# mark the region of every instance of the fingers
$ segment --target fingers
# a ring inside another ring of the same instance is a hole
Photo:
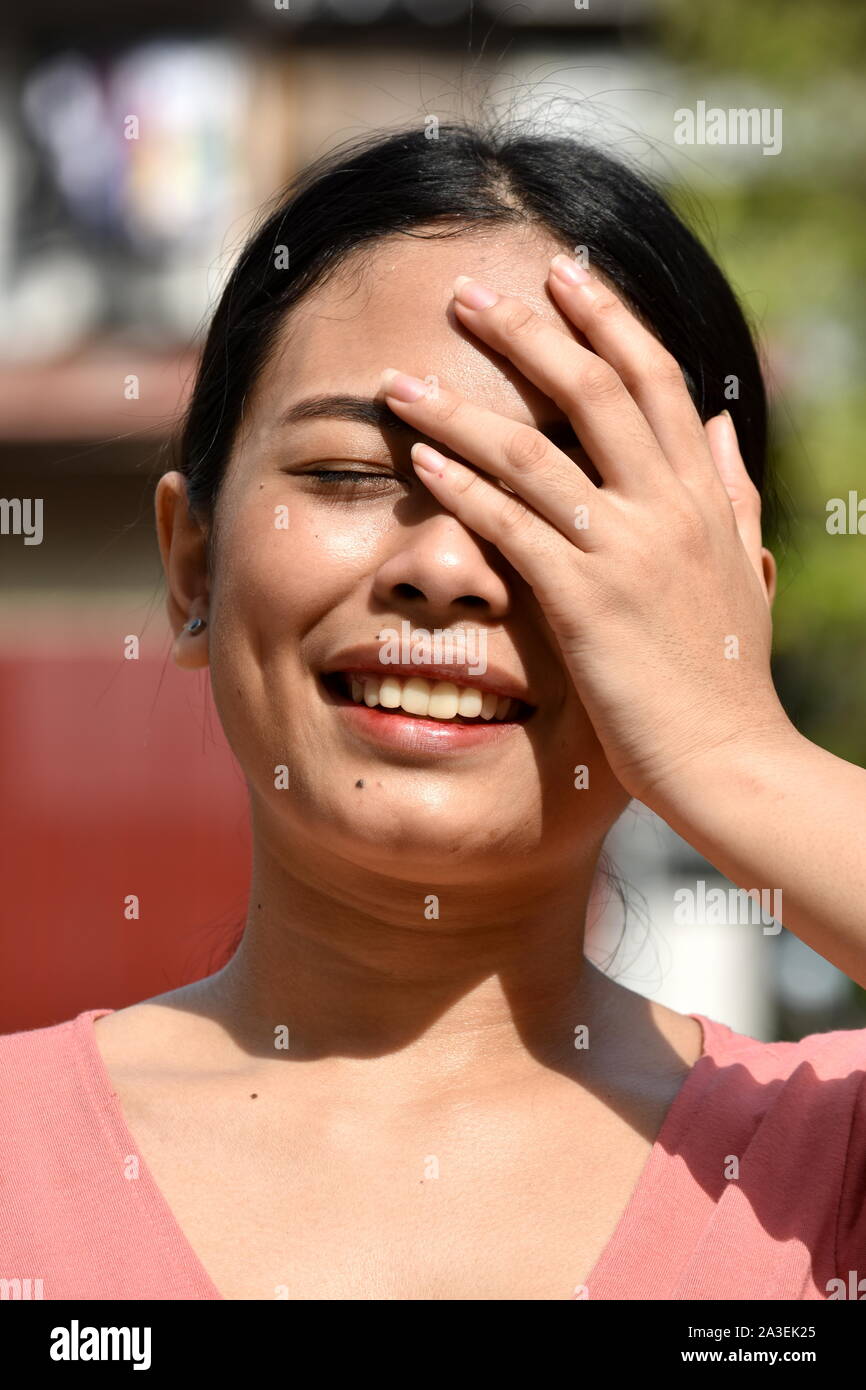
[[[541,431],[474,404],[457,393],[440,387],[432,394],[423,381],[388,368],[383,372],[382,384],[389,407],[424,434],[446,446],[449,450],[506,485],[537,513],[577,543],[576,530],[587,530],[590,506],[597,520],[599,490],[574,461],[550,442]],[[508,494],[492,486],[488,490],[505,499]],[[470,478],[479,476],[470,470],[464,470]]]
[[[551,586],[556,590],[563,564],[567,556],[578,557],[575,548],[567,545],[563,537],[519,497],[505,492],[481,474],[424,443],[416,443],[411,450],[412,461],[420,478],[437,500],[468,528],[497,547],[506,560],[519,572],[541,598]],[[575,580],[573,570],[564,582],[573,586]]]
[[[674,488],[706,514],[707,501],[716,517],[733,516],[749,560],[763,581],[759,501],[739,453],[733,424],[727,412],[704,428],[690,399],[679,367],[612,292],[593,279],[586,302],[571,309],[570,318],[590,342],[614,358],[652,419],[652,424],[613,365],[541,318],[521,301],[504,297],[464,276],[455,281],[455,311],[471,330],[511,362],[565,413],[605,485],[645,502],[671,501]],[[604,539],[616,501],[536,428],[510,420],[441,388],[432,393],[426,383],[388,368],[381,381],[389,407],[419,431],[490,475],[486,478],[452,460],[423,479],[445,505],[481,535],[499,545],[510,560],[508,540],[514,533],[532,535],[537,542],[547,522],[581,550],[595,549]],[[574,296],[590,283],[579,276],[552,293]],[[656,430],[662,435],[676,466],[662,449]]]
[[[680,366],[674,358],[610,288],[571,258],[560,254],[552,259],[548,286],[559,307],[599,353],[614,368],[647,421],[674,471],[684,480],[708,481],[713,471],[702,423],[690,395]]]
[[[461,321],[484,341],[508,359],[566,415],[604,482],[626,492],[645,492],[655,484],[662,487],[671,469],[650,425],[611,364],[554,325],[541,318],[522,301],[501,295],[476,281],[459,276],[454,286],[454,309]]]
[[[744,548],[762,583],[765,588],[762,542],[760,494],[749,476],[740,453],[735,427],[729,412],[725,411],[707,422],[704,428],[713,461],[730,503]]]

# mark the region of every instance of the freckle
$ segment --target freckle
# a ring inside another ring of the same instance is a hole
[[[365,784],[364,779],[359,779],[355,784],[355,788],[364,788]]]
[[[258,1093],[252,1093],[250,1097],[251,1098],[253,1099],[258,1098]]]

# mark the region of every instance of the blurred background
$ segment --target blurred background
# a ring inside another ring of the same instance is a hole
[[[792,521],[774,548],[782,570],[776,610],[776,681],[787,709],[804,734],[846,759],[866,764],[866,536],[857,532],[856,499],[866,497],[864,369],[866,118],[866,9],[855,0],[538,0],[136,0],[78,0],[75,6],[31,0],[4,19],[0,68],[0,498],[42,500],[42,542],[27,543],[27,512],[6,508],[0,542],[0,722],[2,902],[0,929],[0,1032],[43,1025],[93,1007],[121,1007],[207,973],[224,962],[245,916],[249,850],[244,782],[226,747],[204,676],[174,669],[152,515],[152,494],[191,381],[203,324],[259,206],[309,160],[356,134],[475,114],[479,103],[551,130],[575,129],[655,173],[727,272],[759,337],[774,409],[774,458]],[[627,900],[612,892],[587,952],[624,983],[681,1010],[703,1012],[763,1040],[866,1024],[865,993],[790,935],[753,925],[676,925],[676,891],[729,884],[656,818],[636,806],[619,823],[608,846]],[[757,107],[782,112],[778,152],[753,144],[676,143],[677,111]],[[827,531],[828,502],[854,494],[853,525],[840,535]]]

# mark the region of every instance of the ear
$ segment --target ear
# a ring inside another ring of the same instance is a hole
[[[167,611],[175,637],[173,656],[177,665],[185,669],[199,669],[208,665],[208,626],[194,634],[188,631],[187,625],[194,617],[207,620],[209,608],[209,582],[207,568],[207,530],[190,512],[185,478],[178,472],[173,470],[160,478],[155,495],[156,524],[161,557],[167,585]]]
[[[763,576],[769,604],[772,608],[776,596],[777,578],[777,568],[774,556],[766,548],[762,547],[761,554],[761,561]]]

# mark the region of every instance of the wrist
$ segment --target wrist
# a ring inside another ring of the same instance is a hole
[[[780,706],[778,712],[761,722],[750,721],[748,728],[706,737],[697,749],[683,749],[669,756],[663,769],[637,787],[625,790],[688,838],[686,831],[691,821],[711,809],[716,813],[722,808],[742,806],[743,797],[752,797],[768,790],[782,778],[791,778],[793,765],[814,747],[794,726]]]

